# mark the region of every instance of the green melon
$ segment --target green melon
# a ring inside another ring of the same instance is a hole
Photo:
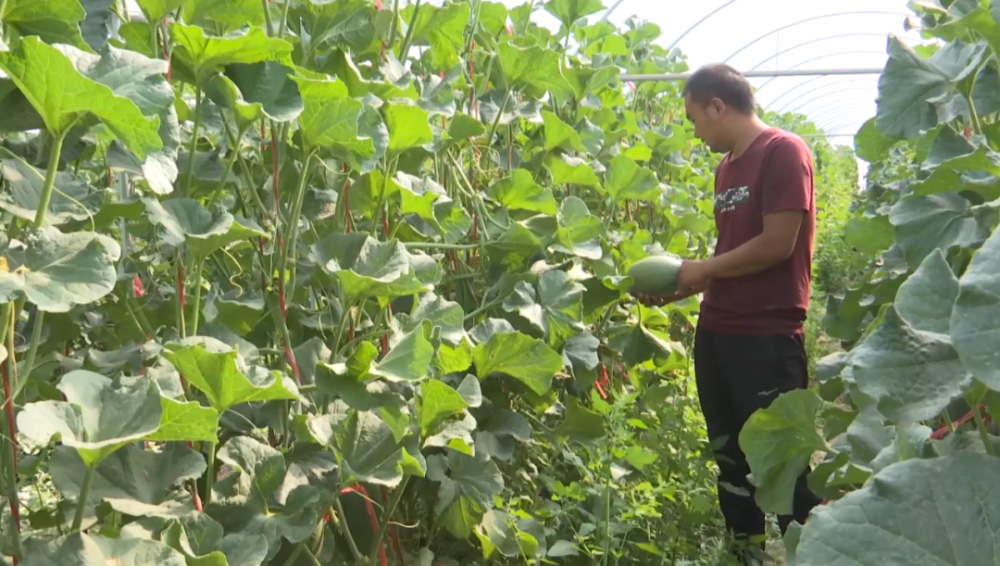
[[[658,296],[668,296],[677,293],[677,279],[682,260],[675,257],[664,255],[658,255],[645,258],[632,265],[627,273],[634,281],[630,292]]]

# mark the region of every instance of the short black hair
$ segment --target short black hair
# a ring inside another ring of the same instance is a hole
[[[690,95],[692,100],[702,105],[707,104],[712,98],[717,98],[744,114],[755,114],[756,103],[751,86],[742,73],[728,65],[720,63],[706,65],[692,74],[686,82],[683,91],[685,97]]]

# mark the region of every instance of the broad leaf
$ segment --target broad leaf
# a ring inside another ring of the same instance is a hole
[[[976,566],[993,562],[998,534],[989,517],[1000,515],[1000,502],[989,495],[1000,480],[1000,472],[994,457],[970,453],[960,453],[952,456],[929,459],[914,459],[895,464],[883,470],[865,487],[827,505],[816,508],[803,528],[795,554],[796,566],[826,566],[832,564],[848,564],[860,566],[884,566],[890,564],[916,564],[960,566]],[[962,477],[964,481],[954,481],[954,477]]]
[[[371,296],[386,298],[414,294],[430,290],[419,278],[413,257],[400,242],[379,242],[364,234],[347,234],[333,233],[312,247],[310,258],[326,272],[337,277],[340,281],[348,304],[352,304],[364,298]]]
[[[372,363],[369,371],[372,375],[381,377],[394,382],[415,382],[424,379],[427,375],[434,353],[434,348],[424,335],[423,326],[419,326],[404,335],[380,361]]]
[[[32,549],[21,563],[25,566],[64,566],[127,565],[154,564],[158,566],[187,566],[183,556],[161,542],[139,538],[109,538],[77,532],[53,540]]]
[[[22,37],[37,36],[43,41],[50,44],[68,44],[84,49],[88,47],[81,33],[80,25],[87,15],[81,3],[76,0],[54,0],[42,2],[31,0],[9,0],[3,5],[4,9],[0,14],[0,20],[14,32]]]
[[[443,455],[434,455],[428,458],[428,478],[439,483],[438,497],[435,503],[435,511],[440,517],[445,527],[456,537],[465,538],[471,535],[475,527],[481,520],[487,509],[492,506],[492,498],[501,494],[504,487],[503,479],[496,464],[483,455],[471,456],[449,448],[446,459]]]
[[[238,219],[227,212],[215,217],[197,201],[189,198],[176,198],[160,201],[154,198],[143,199],[149,221],[162,228],[161,237],[166,243],[176,247],[184,245],[199,259],[205,259],[212,253],[233,243],[253,238],[270,237],[262,229],[247,219]]]
[[[83,370],[75,370],[63,376],[58,386],[67,401],[42,401],[28,404],[18,415],[18,427],[25,440],[37,446],[44,446],[54,439],[66,446],[75,449],[86,466],[94,466],[125,445],[139,440],[157,431],[159,427],[162,413],[159,389],[153,381],[138,379],[126,381],[114,381],[99,374]]]
[[[746,455],[756,485],[755,499],[760,508],[766,512],[791,515],[796,480],[806,468],[814,452],[828,449],[826,443],[817,431],[816,417],[823,401],[811,390],[795,390],[779,396],[768,408],[755,412],[749,419],[739,435],[739,445]]]
[[[104,195],[98,192],[83,179],[77,178],[65,172],[58,172],[48,205],[43,225],[61,225],[73,221],[82,221],[92,219],[104,203]],[[0,181],[5,182],[10,190],[0,194],[0,208],[24,220],[33,221],[40,205],[45,181],[45,172],[41,171],[21,160],[5,159],[0,161]]]
[[[976,253],[960,280],[960,289],[950,321],[950,336],[965,368],[979,380],[994,390],[1000,390],[1000,367],[996,364],[997,341],[1000,337],[1000,306],[995,298],[1000,294],[1000,231],[996,231]]]
[[[522,281],[515,285],[514,291],[503,303],[504,309],[511,312],[516,311],[543,334],[546,341],[550,346],[559,347],[569,338],[585,329],[582,323],[583,311],[582,299],[585,288],[573,280],[567,272],[560,270],[551,270],[539,275],[537,289],[529,283]]]
[[[605,189],[614,201],[619,202],[632,199],[647,200],[654,200],[659,198],[658,182],[655,175],[651,170],[641,167],[632,159],[624,155],[620,155],[612,159],[607,171]]]
[[[393,487],[399,484],[402,479],[403,452],[390,427],[373,412],[350,411],[349,414],[335,413],[315,417],[308,420],[309,430],[316,439],[323,444],[334,448],[340,467],[340,482],[345,486],[360,482],[371,483]]]
[[[203,28],[177,23],[170,23],[170,34],[175,46],[172,52],[172,59],[176,57],[176,63],[183,65],[191,71],[191,79],[197,84],[201,85],[215,73],[222,71],[226,66],[239,63],[248,64],[271,61],[290,65],[291,44],[281,39],[269,38],[264,30],[258,27],[250,28],[247,32],[223,37],[207,37]]]
[[[238,354],[235,350],[218,353],[210,352],[200,346],[187,346],[169,345],[163,354],[187,380],[190,384],[205,393],[210,405],[221,414],[237,404],[273,400],[296,400],[297,396],[293,382],[276,372],[269,372],[261,368],[253,368],[252,380],[237,367],[237,358]]]
[[[469,405],[459,392],[443,382],[434,379],[425,381],[421,384],[419,400],[417,406],[417,414],[422,433],[425,437],[438,425],[450,417],[466,409]]]
[[[556,202],[550,189],[542,187],[535,182],[530,173],[524,169],[516,169],[507,177],[493,184],[488,191],[489,197],[499,202],[502,206],[516,210],[526,210],[555,216],[557,212]]]
[[[473,351],[473,357],[478,377],[483,379],[493,374],[504,374],[518,379],[538,395],[544,395],[551,387],[552,378],[563,368],[562,357],[543,342],[520,333],[496,333],[486,343],[477,345]]]
[[[199,478],[205,473],[206,463],[201,455],[182,445],[167,445],[162,452],[145,451],[132,443],[102,461],[96,468],[86,503],[93,506],[106,501],[117,511],[133,516],[179,517],[195,511],[194,501],[182,485],[185,481]],[[86,465],[75,451],[65,446],[56,447],[50,466],[53,483],[64,496],[78,500],[82,489],[81,483],[86,472]]]
[[[0,67],[14,82],[44,120],[46,127],[54,136],[62,137],[90,113],[96,116],[130,149],[141,158],[162,148],[163,144],[158,134],[159,119],[147,120],[135,103],[128,99],[114,94],[110,88],[85,77],[78,71],[70,57],[82,52],[69,50],[65,53],[40,41],[38,37],[27,37],[22,40],[19,51],[0,52]],[[60,85],[57,89],[51,85]]]

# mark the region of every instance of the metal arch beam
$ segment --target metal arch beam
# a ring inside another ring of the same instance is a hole
[[[779,27],[765,34],[760,36],[742,47],[725,59],[723,62],[726,63],[736,56],[763,39],[789,28],[813,21],[834,17],[849,15],[892,15],[906,17],[913,15],[899,12],[879,11],[846,11],[829,14],[825,14],[804,19]]]
[[[863,119],[849,113],[841,113],[836,115],[832,115],[824,120],[822,124],[818,124],[816,125],[822,129],[833,129],[836,127],[842,127],[851,124],[858,123],[858,129],[863,122]]]
[[[783,112],[790,106],[801,100],[805,97],[818,92],[825,92],[830,87],[834,87],[850,85],[864,85],[868,88],[870,88],[877,92],[877,82],[875,85],[869,80],[854,79],[856,80],[837,82],[825,83],[814,88],[801,93],[797,96],[789,100],[781,106],[777,108],[776,101],[772,101],[770,108],[779,113]]]
[[[885,38],[888,34],[869,32],[859,32],[855,33],[851,33],[828,36],[816,38],[810,40],[785,49],[763,60],[750,70],[755,70],[770,61],[780,56],[788,53],[805,46],[828,40],[852,37],[880,37]]]
[[[879,55],[888,55],[884,52],[872,51],[841,51],[843,52],[831,53],[815,57],[799,63],[789,68],[791,70],[797,69],[803,65],[822,59],[844,55],[858,54]],[[777,78],[781,77],[781,75],[774,75],[762,85],[756,89],[758,92],[764,88]],[[884,70],[884,66],[880,69],[879,74]]]
[[[843,131],[841,130],[851,127],[852,121],[846,119],[838,123],[833,123],[828,127],[832,131]],[[857,132],[855,129],[855,136]]]
[[[827,113],[826,116],[812,120],[813,124],[818,128],[823,129],[831,124],[835,124],[840,120],[861,118],[861,114],[858,113],[853,109],[845,107],[839,107],[837,111]]]
[[[832,112],[825,117],[813,121],[816,127],[822,130],[828,129],[831,125],[836,124],[843,120],[847,120],[853,122],[857,120],[864,120],[861,115],[851,110],[845,110],[842,107],[839,112]]]
[[[856,105],[854,101],[844,101],[844,103],[830,108],[824,111],[819,112],[812,116],[806,115],[809,120],[818,126],[833,119],[839,118],[849,114],[854,113],[860,116],[862,112]]]
[[[668,52],[672,50],[678,43],[692,31],[719,12],[736,2],[737,0],[729,0],[729,1],[709,13],[697,21],[673,41],[667,49]]]
[[[819,94],[793,107],[787,105],[777,112],[781,113],[788,112],[795,114],[805,114],[804,110],[808,108],[809,105],[833,95],[840,94],[864,91],[870,92],[870,86],[851,86],[846,88],[830,90],[824,90]],[[873,95],[872,102],[877,98]]]
[[[811,79],[802,82],[791,88],[790,88],[770,102],[773,106],[775,104],[780,100],[789,94],[808,84],[812,83],[823,78],[828,78],[823,76],[818,76]]]
[[[785,77],[854,75],[880,75],[884,71],[884,67],[871,68],[860,67],[854,68],[807,69],[803,70],[795,68],[783,70],[757,71],[749,71],[741,73],[748,78],[757,78],[770,77],[774,78]],[[625,74],[619,75],[619,80],[626,82],[681,81],[689,79],[693,73],[687,72],[685,73],[646,74]],[[881,52],[873,52],[881,54]]]

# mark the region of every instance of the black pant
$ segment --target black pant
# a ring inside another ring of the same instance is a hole
[[[706,421],[708,436],[717,448],[716,461],[719,467],[719,504],[727,526],[734,536],[741,539],[765,534],[765,515],[757,506],[753,497],[754,489],[747,478],[751,470],[738,443],[739,434],[745,422],[756,410],[766,408],[782,393],[795,389],[807,388],[808,382],[808,365],[802,335],[753,336],[716,332],[700,327],[696,331],[694,361],[700,404]],[[803,524],[811,509],[821,503],[820,499],[807,488],[809,468],[798,478],[794,495],[792,516],[779,516],[779,524],[783,534],[793,519]],[[750,496],[736,494],[722,486],[723,482],[748,491]],[[727,437],[719,449],[722,437]]]

